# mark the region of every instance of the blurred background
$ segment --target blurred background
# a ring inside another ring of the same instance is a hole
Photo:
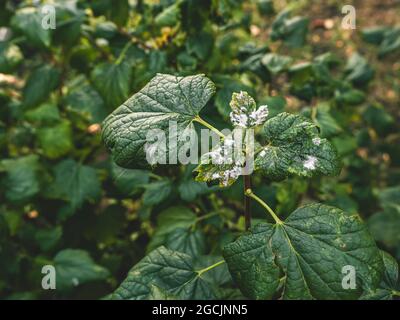
[[[220,129],[228,127],[229,103],[233,91],[246,90],[261,104],[269,105],[270,117],[282,111],[302,114],[318,124],[322,135],[333,142],[342,158],[343,168],[339,177],[293,178],[273,183],[260,176],[254,176],[255,191],[263,196],[279,215],[285,217],[301,204],[316,201],[334,205],[347,211],[360,213],[381,248],[400,258],[400,0],[327,1],[217,0],[96,0],[22,1],[0,0],[0,299],[95,299],[105,297],[125,278],[127,273],[146,253],[160,245],[197,255],[218,255],[223,244],[233,240],[244,229],[241,180],[224,191],[193,181],[191,166],[175,166],[154,171],[122,169],[113,163],[101,142],[101,121],[112,111],[145,85],[157,72],[184,75],[204,73],[217,84],[217,93],[203,110],[202,117]],[[51,264],[57,269],[57,290],[42,290],[42,266]],[[171,235],[177,226],[186,228],[196,221],[195,242],[190,234],[173,242]],[[262,209],[253,204],[253,217],[263,219]],[[195,220],[207,214],[207,219]]]

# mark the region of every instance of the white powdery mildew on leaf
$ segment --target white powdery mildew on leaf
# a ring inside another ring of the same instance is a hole
[[[214,180],[219,180],[219,185],[222,187],[226,187],[234,183],[242,173],[246,160],[246,158],[241,146],[228,135],[221,144],[216,147],[210,152],[203,154],[201,158],[200,165],[194,170],[199,173],[195,180],[199,181],[208,182]]]
[[[308,155],[306,160],[303,162],[303,166],[307,169],[311,170],[315,170],[316,169],[316,165],[318,161],[318,159],[316,157]]]
[[[256,109],[256,104],[253,98],[246,92],[240,91],[240,93],[233,93],[232,98],[230,104],[232,111],[230,114],[230,119],[233,125],[238,127],[245,128],[249,128],[263,124],[266,120],[268,116],[268,105],[263,105]]]
[[[313,138],[312,140],[313,144],[319,146],[321,143],[321,139],[319,138]]]

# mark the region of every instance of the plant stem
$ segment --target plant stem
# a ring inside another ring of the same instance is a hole
[[[314,97],[311,102],[311,118],[314,123],[316,123],[317,113],[317,101]]]
[[[204,120],[199,116],[196,116],[193,120],[203,125],[214,132],[222,138],[224,139],[225,137],[225,135],[217,129],[210,124]]]
[[[122,62],[125,57],[128,50],[132,45],[132,42],[128,42],[124,47],[121,52],[118,58],[115,63],[117,65],[118,65]]]
[[[220,261],[212,265],[201,270],[197,271],[199,278],[203,273],[207,272],[212,269],[219,266],[220,265],[226,262],[223,260]]]
[[[245,221],[245,228],[246,230],[250,229],[251,225],[251,202],[249,198],[246,194],[246,190],[251,190],[251,176],[249,175],[245,175],[243,176],[244,184],[244,190],[245,194],[244,199],[244,205],[245,209],[244,213]]]
[[[214,212],[209,213],[205,215],[198,217],[195,222],[197,223],[198,222],[209,218],[220,214],[219,213],[218,211],[214,211]]]
[[[247,189],[246,191],[245,189],[245,195],[251,198],[252,198],[261,204],[270,214],[277,224],[283,224],[283,221],[279,219],[279,218],[271,208],[261,199],[253,193],[251,189]]]

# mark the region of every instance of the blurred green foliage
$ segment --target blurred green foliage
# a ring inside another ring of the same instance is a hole
[[[381,248],[400,260],[400,115],[398,104],[400,93],[400,69],[399,62],[400,34],[398,26],[386,25],[357,29],[350,39],[340,27],[340,2],[333,1],[323,19],[334,19],[335,27],[322,26],[309,11],[315,6],[306,1],[292,1],[283,6],[279,1],[204,0],[156,1],[101,0],[17,1],[6,0],[0,3],[0,210],[0,298],[19,299],[101,298],[114,291],[134,265],[148,252],[160,245],[197,256],[209,255],[191,263],[204,265],[206,258],[216,262],[223,245],[230,242],[244,229],[241,180],[223,191],[192,180],[191,167],[174,166],[153,172],[120,168],[110,160],[100,138],[100,122],[113,110],[141,88],[158,72],[180,75],[204,73],[217,84],[217,93],[202,111],[202,116],[218,128],[228,127],[229,104],[233,91],[246,90],[260,103],[268,104],[271,116],[283,111],[301,113],[319,125],[322,136],[331,139],[339,152],[344,166],[339,177],[318,177],[307,180],[295,177],[279,182],[272,182],[259,175],[254,176],[254,187],[280,216],[285,217],[301,204],[317,201],[336,206],[348,212],[359,212]],[[220,273],[210,275],[221,285],[220,298],[240,298],[241,294],[223,269]],[[43,290],[41,267],[46,264],[55,265],[58,275],[57,290]],[[42,29],[42,4],[56,5],[56,29]],[[264,216],[262,207],[255,203],[252,208],[255,220]],[[154,290],[149,297],[159,297],[164,293]]]

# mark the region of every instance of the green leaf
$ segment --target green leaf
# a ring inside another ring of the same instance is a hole
[[[264,66],[273,74],[277,74],[281,72],[286,70],[293,60],[291,57],[280,55],[273,53],[269,53],[265,55],[264,56],[261,61]]]
[[[397,51],[400,49],[400,27],[393,27],[393,28],[386,31],[384,35],[384,39],[380,45],[378,54],[380,58],[381,58],[392,52]]]
[[[158,214],[157,219],[157,227],[154,234],[149,243],[147,247],[147,253],[162,245],[166,245],[168,237],[173,234],[175,230],[180,229],[187,230],[191,229],[195,222],[197,217],[191,210],[187,208],[182,206],[176,207],[171,207],[165,210]]]
[[[76,77],[68,86],[68,94],[64,101],[67,108],[72,109],[86,115],[89,121],[96,123],[103,121],[107,114],[104,102],[102,98],[98,92],[88,83],[84,77]]]
[[[233,184],[245,170],[246,154],[245,155],[246,146],[240,146],[235,138],[231,135],[225,137],[224,140],[219,143],[209,152],[203,154],[200,159],[200,163],[194,170],[197,174],[195,180],[201,182],[213,183],[214,180],[219,180],[219,187],[227,187]]]
[[[377,196],[378,196],[381,207],[385,208],[389,206],[396,206],[400,208],[400,186],[394,186],[392,187],[388,187],[377,191]]]
[[[175,230],[167,235],[164,245],[169,249],[185,253],[193,257],[197,257],[200,255],[205,254],[206,248],[206,241],[204,233],[200,230],[194,230],[191,228],[176,228]]]
[[[211,54],[214,43],[214,39],[212,34],[208,32],[204,31],[201,31],[196,33],[188,38],[185,44],[186,44],[186,49],[188,53],[197,57],[198,59],[203,60],[207,59],[210,55]]]
[[[65,3],[59,2],[54,4],[56,13],[57,28],[54,31],[53,39],[57,44],[68,45],[70,46],[76,43],[79,39],[81,31],[81,26],[85,19],[85,12],[82,10],[77,8],[77,0],[73,0]]]
[[[369,217],[368,222],[369,228],[372,234],[376,240],[384,244],[389,248],[398,248],[400,245],[400,206],[391,206],[388,204],[385,205],[384,211],[376,213]]]
[[[56,227],[49,229],[40,229],[36,232],[35,237],[36,242],[42,251],[46,251],[50,250],[56,246],[60,240],[62,236],[62,227],[60,226],[56,226]]]
[[[91,78],[94,86],[101,95],[105,102],[107,107],[112,110],[123,102],[129,95],[132,70],[130,62],[123,61],[118,64],[104,63],[100,64],[94,68],[91,74]]]
[[[54,168],[55,179],[49,186],[48,190],[45,192],[47,197],[64,200],[68,202],[73,210],[80,208],[85,201],[97,201],[101,195],[101,185],[95,169],[91,167],[83,165],[71,159],[66,159],[56,165]]]
[[[153,206],[158,204],[167,199],[170,194],[172,190],[172,184],[170,180],[165,179],[165,180],[155,182],[142,186],[146,189],[143,195],[143,205],[146,206]]]
[[[51,42],[51,29],[46,29],[42,27],[42,16],[40,12],[40,8],[29,7],[25,7],[16,11],[11,23],[14,28],[25,35],[29,43],[36,47],[49,47]]]
[[[281,180],[290,175],[295,175],[311,177],[317,174],[334,175],[338,174],[340,167],[338,161],[336,152],[332,145],[325,139],[319,138],[317,126],[304,117],[287,113],[282,113],[264,123],[263,132],[267,141],[267,145],[258,151],[255,160],[255,170],[259,169],[269,178],[275,180]]]
[[[37,133],[38,139],[42,149],[45,156],[51,159],[55,159],[65,155],[73,148],[72,133],[70,122],[68,120],[64,120],[59,123],[51,127],[43,127],[38,129]]]
[[[181,199],[185,201],[190,202],[194,201],[197,197],[201,195],[206,194],[215,189],[208,187],[206,183],[193,180],[192,174],[193,172],[193,165],[188,165],[185,169],[182,179],[179,184],[178,189]]]
[[[167,26],[172,27],[176,25],[180,17],[180,15],[179,2],[176,3],[166,8],[160,13],[155,17],[155,24],[159,27],[165,27]]]
[[[309,19],[305,17],[297,16],[290,19],[290,10],[286,10],[279,13],[272,25],[271,35],[270,33],[271,40],[275,41],[281,39],[290,47],[295,48],[303,46],[306,40],[308,29]]]
[[[109,275],[109,271],[103,267],[98,265],[93,261],[88,252],[83,250],[71,249],[64,249],[57,254],[54,259],[54,263],[57,277],[56,288],[60,290],[68,290],[78,286],[79,285],[94,281],[105,280]]]
[[[122,167],[141,168],[149,166],[144,148],[147,134],[153,129],[160,129],[165,131],[167,140],[169,140],[168,127],[170,121],[177,121],[177,133],[193,127],[192,121],[214,93],[215,87],[213,83],[203,75],[184,77],[177,77],[158,73],[142,90],[135,94],[106,118],[103,124],[103,139],[107,147],[111,151],[114,161]],[[169,153],[174,149],[171,145],[165,159],[169,159]]]
[[[221,87],[217,92],[215,98],[215,104],[217,108],[219,113],[227,120],[231,111],[229,104],[232,98],[233,93],[243,91],[252,92],[252,88],[244,84],[240,81],[236,79],[227,77],[216,77],[215,82],[216,80],[217,87]]]
[[[345,88],[346,89],[342,90],[339,89],[335,91],[335,101],[336,101],[341,104],[348,105],[356,105],[360,104],[364,102],[366,97],[364,92],[361,91],[356,89],[349,88]]]
[[[372,27],[369,27],[362,30],[361,31],[361,35],[364,41],[365,41],[372,44],[378,45],[383,41],[385,33],[388,29],[388,27],[384,26],[376,26]]]
[[[310,204],[294,211],[284,222],[273,225],[268,223],[259,224],[224,248],[223,255],[228,265],[230,272],[244,294],[250,298],[261,299],[271,298],[276,292],[281,280],[283,287],[282,295],[284,299],[354,299],[360,296],[363,289],[377,287],[383,272],[383,265],[380,253],[366,227],[358,215],[351,215],[336,208],[319,204]],[[356,289],[346,289],[342,288],[343,272],[343,266],[352,265],[356,270]]]
[[[195,270],[193,260],[189,255],[182,253],[169,250],[164,247],[160,247],[145,257],[136,265],[131,269],[127,277],[111,296],[110,299],[127,300],[143,300],[147,299],[151,296],[152,286],[155,286],[167,294],[183,300],[200,299],[216,299],[215,287],[214,284],[204,279],[199,272]]]
[[[35,69],[28,79],[24,88],[23,93],[23,104],[25,108],[31,108],[36,106],[43,102],[47,99],[49,95],[58,85],[60,73],[59,70],[47,64]]]
[[[4,170],[6,174],[4,179],[0,180],[1,184],[4,188],[4,193],[7,200],[11,202],[25,202],[29,200],[39,192],[40,188],[40,182],[39,178],[40,172],[39,157],[36,155],[30,155],[28,156],[20,157],[16,159],[7,159],[0,161],[0,173]]]
[[[59,122],[60,118],[59,110],[58,109],[56,104],[50,103],[44,103],[34,109],[28,110],[25,114],[25,119],[26,119],[31,122],[34,122],[35,124],[44,125],[54,124],[55,122]]]
[[[150,176],[150,172],[145,170],[129,169],[123,168],[119,166],[112,162],[111,174],[112,172],[112,179],[113,183],[116,187],[123,195],[127,196],[131,196],[139,191],[144,185],[148,184]]]
[[[399,287],[399,267],[397,262],[392,256],[385,252],[381,250],[381,254],[383,259],[385,271],[383,277],[379,286],[377,289],[368,291],[363,294],[360,299],[365,300],[391,300],[395,296],[400,296]]]
[[[329,103],[322,102],[316,105],[317,113],[315,119],[315,124],[319,127],[321,132],[320,136],[325,138],[330,137],[339,133],[343,131],[338,122],[333,116],[331,112],[331,107]],[[309,107],[303,114],[311,118],[311,112],[313,111]]]
[[[230,114],[230,119],[232,123],[235,127],[249,128],[254,127],[260,125],[264,123],[268,116],[268,107],[264,105],[257,108],[255,100],[246,92],[241,91],[238,93],[234,92],[231,99],[230,106],[232,110]]]
[[[372,79],[374,75],[374,71],[370,65],[369,65],[367,60],[355,51],[349,59],[347,64],[345,68],[346,76],[346,80],[351,82],[356,85],[364,85]]]
[[[0,42],[0,73],[13,73],[16,68],[22,62],[23,58],[23,57],[22,53],[20,49],[17,45],[6,42]]]

